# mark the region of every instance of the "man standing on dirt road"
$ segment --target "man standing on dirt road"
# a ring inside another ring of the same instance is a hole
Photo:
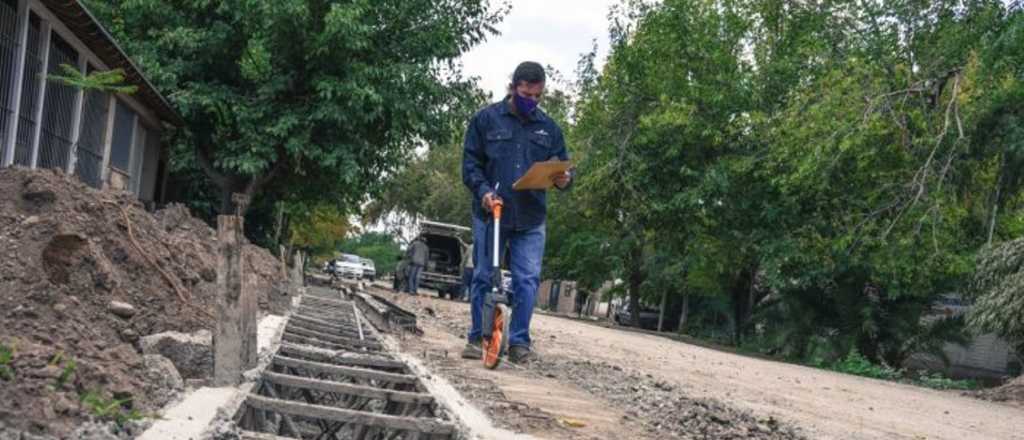
[[[414,295],[418,295],[418,289],[422,272],[427,264],[429,250],[422,237],[417,237],[410,245],[409,253],[410,259],[408,286],[408,293]]]
[[[503,201],[499,247],[510,250],[509,264],[512,276],[512,315],[509,327],[509,361],[523,363],[532,357],[529,327],[540,277],[545,240],[546,191],[512,191],[512,185],[536,162],[552,159],[569,160],[561,128],[537,106],[544,92],[546,75],[542,66],[534,62],[523,62],[515,68],[506,98],[486,107],[477,113],[469,123],[464,143],[463,166],[463,181],[473,194],[473,232],[477,262],[475,266],[471,292],[471,326],[467,345],[462,354],[465,358],[481,358],[481,312],[485,296],[490,289],[492,272],[493,222],[487,221],[495,199]],[[567,172],[553,178],[554,185],[561,190],[571,184],[572,174]]]

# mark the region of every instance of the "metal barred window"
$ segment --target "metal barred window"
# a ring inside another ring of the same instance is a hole
[[[133,146],[130,172],[131,178],[130,191],[138,195],[141,186],[142,168],[146,154],[146,140],[149,136],[149,131],[140,123],[136,128],[135,141],[135,145]]]
[[[46,87],[37,168],[57,168],[66,170],[70,156],[74,109],[76,102],[77,88],[49,80]],[[52,75],[60,73],[60,65],[65,64],[73,66],[77,66],[78,55],[74,48],[58,35],[52,34],[51,40],[47,72]]]
[[[110,99],[108,93],[97,91],[88,91],[84,96],[80,134],[76,151],[75,173],[85,183],[96,188],[100,188],[102,181],[102,166],[104,142],[106,137],[107,123]],[[91,67],[87,71],[91,73],[95,69]]]
[[[140,199],[145,200],[154,200],[158,197],[154,193],[158,177],[160,173],[160,140],[161,132],[149,129],[145,138],[145,146],[142,160],[139,194]]]
[[[41,20],[35,13],[30,13],[26,53],[17,132],[15,144],[15,153],[14,164],[31,167],[32,153],[32,144],[37,122],[35,118],[39,102],[40,74],[42,73]]]
[[[110,166],[125,174],[130,174],[130,168],[131,150],[133,146],[133,136],[135,117],[135,112],[118,99],[116,107],[113,135],[110,157]]]
[[[136,117],[135,112],[121,101],[119,99],[115,107],[114,124],[111,140],[107,184],[112,189],[124,191],[131,191],[132,179],[131,161]]]
[[[18,49],[17,36],[17,0],[0,0],[0,160],[6,155],[6,143],[8,123],[13,113],[13,98],[15,87],[14,81]]]

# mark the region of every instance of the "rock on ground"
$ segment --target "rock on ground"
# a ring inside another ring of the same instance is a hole
[[[184,381],[173,363],[163,355],[147,354],[143,356],[143,364],[145,368],[146,389],[145,392],[157,406],[163,406],[176,398],[184,389]]]
[[[104,423],[93,421],[85,422],[74,429],[68,436],[59,438],[55,436],[46,434],[35,434],[8,427],[0,420],[0,440],[61,440],[65,439],[84,440],[127,440],[135,438],[149,425],[145,422],[133,421],[119,427],[113,422]]]
[[[136,309],[133,305],[126,303],[118,301],[111,301],[108,306],[108,310],[115,315],[122,318],[129,319],[137,313]]]
[[[182,378],[190,379],[211,377],[213,370],[212,333],[207,330],[202,330],[192,334],[188,334],[177,332],[167,332],[146,336],[140,339],[140,345],[144,355],[159,355],[169,360]]]

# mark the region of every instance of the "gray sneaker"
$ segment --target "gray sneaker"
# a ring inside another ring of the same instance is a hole
[[[465,359],[482,359],[482,347],[480,342],[474,342],[472,343],[467,343],[464,348],[460,356]]]
[[[511,362],[519,364],[527,363],[536,359],[536,354],[527,346],[516,345],[510,347],[508,357]]]

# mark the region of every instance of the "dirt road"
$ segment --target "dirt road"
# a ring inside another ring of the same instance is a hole
[[[955,392],[938,391],[732,354],[645,334],[598,326],[558,317],[535,314],[532,333],[535,346],[544,361],[525,370],[504,366],[496,371],[485,371],[472,361],[457,360],[469,305],[431,298],[391,297],[419,313],[426,335],[409,343],[410,350],[419,350],[443,374],[466,378],[464,388],[478,388],[484,394],[499,388],[506,401],[487,412],[505,417],[507,406],[537,409],[536,414],[522,411],[524,421],[508,425],[538,436],[553,438],[652,438],[682,432],[682,438],[691,438],[684,433],[695,428],[706,429],[704,425],[681,428],[662,424],[682,424],[697,418],[694,408],[710,414],[711,424],[743,425],[750,438],[796,438],[791,434],[778,434],[791,426],[808,439],[912,439],[917,440],[1024,439],[1024,409],[962,396]],[[687,413],[677,420],[662,420],[679,412]],[[726,438],[717,434],[704,432],[707,438]],[[583,427],[572,427],[571,420],[578,420]],[[480,403],[494,400],[477,396]],[[729,438],[747,438],[737,433]],[[721,422],[715,414],[726,414]]]

